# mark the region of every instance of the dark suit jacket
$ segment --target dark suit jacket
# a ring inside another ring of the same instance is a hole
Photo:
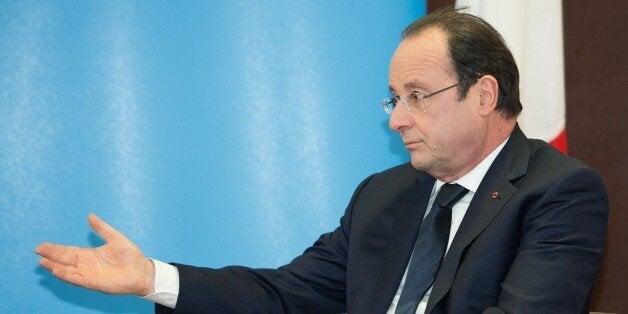
[[[532,313],[579,313],[588,311],[588,298],[596,277],[603,249],[608,213],[607,197],[601,179],[581,162],[563,155],[541,141],[527,139],[517,127],[488,171],[472,200],[466,214],[437,275],[425,313],[479,313],[483,312]],[[299,257],[279,269],[253,269],[242,267],[215,269],[178,265],[180,276],[180,291],[176,312],[257,313],[329,313],[346,311],[350,313],[384,313],[390,305],[409,260],[434,181],[428,174],[415,170],[407,163],[369,177],[359,185],[336,231],[323,235]],[[170,312],[167,308],[157,306],[157,312]]]

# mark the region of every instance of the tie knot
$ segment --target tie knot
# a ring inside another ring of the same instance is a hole
[[[448,208],[452,208],[454,204],[464,196],[468,191],[467,189],[457,184],[444,184],[441,188],[437,195],[434,202],[440,206]]]

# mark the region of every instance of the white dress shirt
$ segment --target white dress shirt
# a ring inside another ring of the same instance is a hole
[[[154,293],[144,296],[143,298],[173,309],[175,308],[177,302],[179,290],[179,276],[178,269],[174,266],[157,260],[151,259],[155,267]]]
[[[449,239],[447,246],[448,250],[459,227],[470,203],[477,189],[489,168],[500,151],[501,151],[508,139],[506,139],[492,152],[474,168],[468,173],[462,177],[450,183],[457,183],[470,191],[452,207],[452,220]],[[179,291],[179,275],[178,270],[175,266],[164,263],[157,260],[151,259],[155,266],[155,292],[142,298],[144,298],[172,309],[176,307]],[[394,313],[405,282],[408,269],[407,268],[387,313]],[[446,183],[438,180],[434,184],[424,218],[428,215],[437,193],[436,192]],[[425,312],[426,307],[432,288],[430,287],[423,297],[418,306],[416,313],[421,314]]]

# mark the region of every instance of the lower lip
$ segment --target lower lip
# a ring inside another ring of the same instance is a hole
[[[417,149],[420,144],[420,142],[413,142],[411,143],[405,144],[405,148],[408,150]]]

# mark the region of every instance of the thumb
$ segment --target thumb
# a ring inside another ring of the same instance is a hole
[[[91,228],[102,238],[107,242],[119,237],[125,237],[121,233],[94,214],[90,213],[88,217],[88,221]]]

